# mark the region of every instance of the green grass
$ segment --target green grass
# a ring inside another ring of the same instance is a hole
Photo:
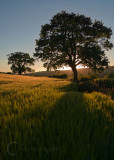
[[[114,101],[108,97],[100,93],[94,92],[90,94],[86,93],[81,93],[77,92],[77,88],[75,84],[68,81],[48,78],[44,78],[20,76],[6,75],[0,74],[0,139],[0,143],[1,155],[0,160],[113,160],[114,146]]]

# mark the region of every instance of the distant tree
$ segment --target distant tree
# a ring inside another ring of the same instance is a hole
[[[13,73],[17,73],[21,75],[23,73],[29,72],[33,72],[34,70],[29,67],[30,65],[34,65],[35,60],[33,59],[35,58],[29,57],[31,56],[27,53],[17,52],[13,53],[7,55],[8,57],[8,65],[12,64],[11,65],[11,69]]]
[[[76,66],[81,65],[88,66],[89,67],[96,72],[97,71],[102,71],[105,66],[108,66],[108,59],[105,54],[105,51],[111,49],[114,45],[109,41],[112,34],[112,30],[103,25],[104,24],[100,21],[94,20],[96,21],[92,22],[91,18],[80,15],[73,13],[67,13],[66,11],[62,11],[62,12],[55,15],[54,15],[50,21],[50,24],[46,24],[42,26],[40,34],[40,38],[36,41],[36,46],[34,56],[44,62],[44,68],[45,66],[48,70],[51,68],[56,69],[65,66],[70,66],[72,69],[74,77],[74,81],[78,81],[77,76],[77,71]]]

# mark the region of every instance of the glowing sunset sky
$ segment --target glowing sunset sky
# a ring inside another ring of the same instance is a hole
[[[7,54],[20,51],[23,52],[28,53],[32,56],[35,51],[34,52],[35,46],[35,39],[38,39],[40,34],[41,26],[42,25],[49,22],[53,15],[61,11],[61,10],[65,10],[68,12],[73,12],[81,14],[83,14],[86,16],[91,17],[94,22],[95,19],[99,20],[103,20],[102,21],[107,27],[111,27],[111,28],[114,33],[114,0],[0,0],[0,71],[6,71],[4,72],[10,71],[10,66],[7,65]],[[114,65],[114,47],[111,51],[107,52],[107,55],[109,59],[110,63],[110,65]],[[36,62],[35,66],[33,67],[35,71],[39,71],[44,70],[44,69],[41,62]],[[113,35],[111,40],[114,45],[114,35]]]

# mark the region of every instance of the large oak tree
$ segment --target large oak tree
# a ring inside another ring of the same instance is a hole
[[[16,52],[14,53],[8,54],[8,64],[11,65],[11,69],[13,73],[17,73],[21,75],[23,73],[30,72],[35,71],[28,66],[34,65],[35,60],[33,59],[35,58],[29,57],[31,56],[27,53],[20,52]]]
[[[46,24],[42,26],[41,30],[40,37],[36,42],[36,46],[34,56],[44,62],[44,68],[45,66],[48,70],[51,68],[57,69],[59,67],[66,66],[70,66],[72,69],[74,76],[74,81],[78,81],[77,76],[77,71],[76,67],[79,65],[83,65],[89,67],[96,72],[97,71],[102,71],[104,67],[108,66],[108,59],[106,56],[105,51],[110,49],[114,46],[113,45],[110,41],[110,40],[112,33],[112,32],[111,28],[106,27],[101,21],[94,20],[96,21],[92,22],[91,18],[87,17],[86,16],[73,13],[68,13],[65,11],[61,11],[61,13],[59,13],[53,16],[49,24]]]

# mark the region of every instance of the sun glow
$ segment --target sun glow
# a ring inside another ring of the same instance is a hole
[[[70,67],[62,66],[64,67],[57,69],[60,70],[72,70],[71,67]],[[79,69],[83,68],[87,68],[88,67],[78,66],[75,68]]]

